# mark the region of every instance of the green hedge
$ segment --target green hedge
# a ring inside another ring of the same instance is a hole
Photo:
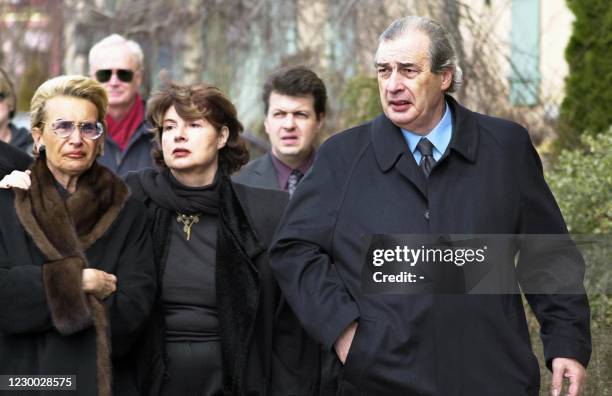
[[[612,232],[612,128],[598,135],[583,135],[575,149],[561,151],[552,169],[547,174],[547,180],[559,204],[571,232],[578,234],[607,234],[608,243]],[[609,286],[612,281],[612,269],[610,247],[599,250],[593,249],[590,257],[586,257],[587,271],[585,286],[589,292],[589,297],[591,308],[591,323],[593,339],[593,351],[588,371],[588,380],[582,396],[612,396],[612,296],[609,292]],[[543,357],[541,343],[538,336],[539,328],[534,316],[529,310],[528,316],[534,348],[541,364],[542,384],[540,396],[549,395],[550,373],[543,365]]]
[[[612,8],[609,0],[567,0],[567,4],[575,16],[572,34],[566,50],[565,55],[569,68],[569,74],[566,80],[566,95],[561,107],[559,137],[556,143],[557,153],[560,149],[574,147],[579,141],[579,136],[586,134],[594,135],[606,130],[612,123],[612,89],[612,64],[610,56],[610,49],[612,45]]]

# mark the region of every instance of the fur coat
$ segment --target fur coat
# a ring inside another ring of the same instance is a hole
[[[39,159],[32,168],[32,185],[29,191],[0,191],[0,208],[2,221],[0,225],[0,368],[0,374],[76,375],[76,394],[112,395],[113,379],[117,395],[135,388],[128,373],[111,368],[122,367],[121,361],[128,353],[151,309],[156,285],[149,230],[144,209],[141,204],[131,199],[124,183],[105,168],[95,164],[79,178],[77,191],[64,200],[43,159]],[[82,291],[82,270],[89,266],[117,275],[117,291],[103,301]]]

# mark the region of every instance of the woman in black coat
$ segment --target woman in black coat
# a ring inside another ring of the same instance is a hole
[[[36,159],[30,170],[31,185],[28,190],[0,190],[0,330],[0,374],[18,378],[24,375],[47,375],[75,376],[63,381],[64,386],[71,385],[76,395],[111,395],[114,385],[117,394],[136,390],[135,383],[130,382],[124,364],[150,313],[155,294],[156,281],[146,209],[142,203],[130,198],[127,186],[112,173],[94,162],[102,150],[107,97],[104,88],[92,79],[79,76],[61,76],[48,81],[39,87],[32,100],[31,113]],[[13,380],[13,390],[20,390],[19,381]]]
[[[284,302],[268,266],[267,249],[288,198],[283,192],[252,188],[231,182],[229,175],[248,161],[248,153],[239,135],[243,129],[236,115],[236,109],[223,93],[214,87],[199,84],[189,86],[171,85],[152,96],[148,109],[148,120],[154,127],[159,149],[154,154],[161,169],[129,174],[126,179],[134,196],[145,203],[153,220],[154,253],[158,269],[159,295],[138,360],[141,394],[184,395],[305,395],[315,393],[318,385],[318,349],[302,329],[288,306]]]

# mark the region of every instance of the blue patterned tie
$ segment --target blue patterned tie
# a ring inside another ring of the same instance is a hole
[[[417,149],[418,149],[422,156],[419,165],[422,170],[427,178],[428,178],[436,162],[433,156],[433,144],[426,138],[422,138],[417,145]]]

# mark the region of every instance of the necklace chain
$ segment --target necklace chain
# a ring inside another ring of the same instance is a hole
[[[184,232],[186,236],[186,240],[189,241],[191,233],[191,228],[192,226],[200,221],[200,214],[189,215],[183,214],[177,212],[177,219],[176,217],[177,222],[182,223],[183,225],[183,232]]]

